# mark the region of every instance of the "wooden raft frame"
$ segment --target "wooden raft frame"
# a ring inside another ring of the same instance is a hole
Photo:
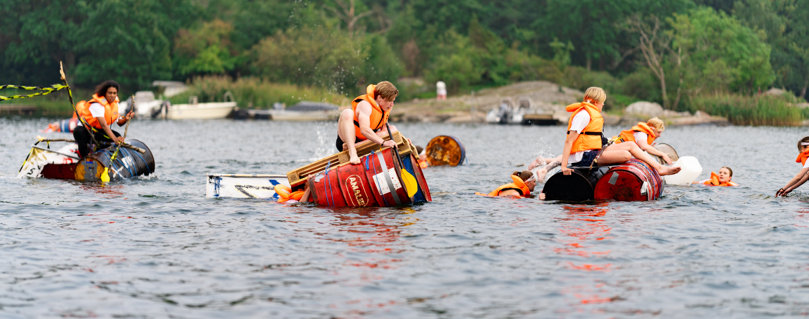
[[[344,165],[349,164],[349,155],[347,150],[344,151],[327,156],[316,161],[288,172],[287,173],[287,178],[291,187],[294,188],[303,184],[307,181],[309,177],[313,176],[325,170],[328,164],[331,163],[330,170]],[[396,143],[399,150],[400,155],[416,154],[416,148],[403,136],[398,131],[392,133],[393,139]],[[381,145],[369,140],[354,144],[359,158],[381,149]],[[389,136],[385,136],[383,140],[389,140]]]

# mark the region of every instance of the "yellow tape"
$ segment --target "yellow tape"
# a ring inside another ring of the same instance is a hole
[[[42,91],[28,95],[18,95],[6,96],[0,95],[0,101],[15,99],[30,98],[30,97],[46,95],[56,91],[62,90],[68,86],[60,84],[53,84],[52,86],[48,87],[25,86],[13,85],[0,85],[0,90],[7,89],[16,89],[32,91]]]

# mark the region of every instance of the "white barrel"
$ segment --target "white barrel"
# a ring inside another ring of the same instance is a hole
[[[702,172],[702,167],[696,157],[692,156],[682,156],[673,163],[673,166],[681,166],[681,171],[675,174],[663,176],[663,178],[668,185],[690,185]]]

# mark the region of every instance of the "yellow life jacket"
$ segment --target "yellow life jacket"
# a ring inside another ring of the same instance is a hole
[[[647,123],[639,122],[638,124],[632,127],[632,129],[622,131],[619,135],[619,139],[616,141],[617,143],[631,141],[635,142],[634,133],[637,132],[642,132],[647,134],[647,144],[651,145],[657,137],[651,127],[649,127]]]
[[[112,103],[108,103],[105,97],[99,96],[95,93],[89,101],[80,101],[76,106],[77,111],[87,124],[96,129],[102,129],[101,125],[97,119],[93,117],[90,111],[90,105],[93,103],[98,103],[105,107],[104,118],[108,126],[119,117],[118,108],[118,103],[119,101],[117,97]]]
[[[567,130],[570,131],[573,118],[582,110],[586,111],[590,116],[590,121],[585,127],[573,143],[570,153],[571,154],[582,151],[593,150],[600,150],[602,146],[602,135],[604,119],[599,109],[594,105],[588,102],[581,102],[568,105],[566,108],[567,111],[572,113],[570,117]]]
[[[352,100],[352,109],[354,112],[354,117],[355,135],[360,140],[366,140],[367,138],[362,134],[360,129],[356,110],[358,104],[362,101],[366,101],[370,103],[372,107],[372,112],[369,119],[370,121],[370,126],[373,131],[376,131],[383,127],[387,122],[390,112],[383,111],[376,101],[375,98],[375,84],[371,84],[367,86],[365,95],[361,95]]]

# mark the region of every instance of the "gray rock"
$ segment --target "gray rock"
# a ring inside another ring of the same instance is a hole
[[[625,108],[624,112],[628,114],[638,115],[644,117],[651,117],[660,116],[664,111],[662,107],[658,103],[642,101],[640,101],[631,104]]]

